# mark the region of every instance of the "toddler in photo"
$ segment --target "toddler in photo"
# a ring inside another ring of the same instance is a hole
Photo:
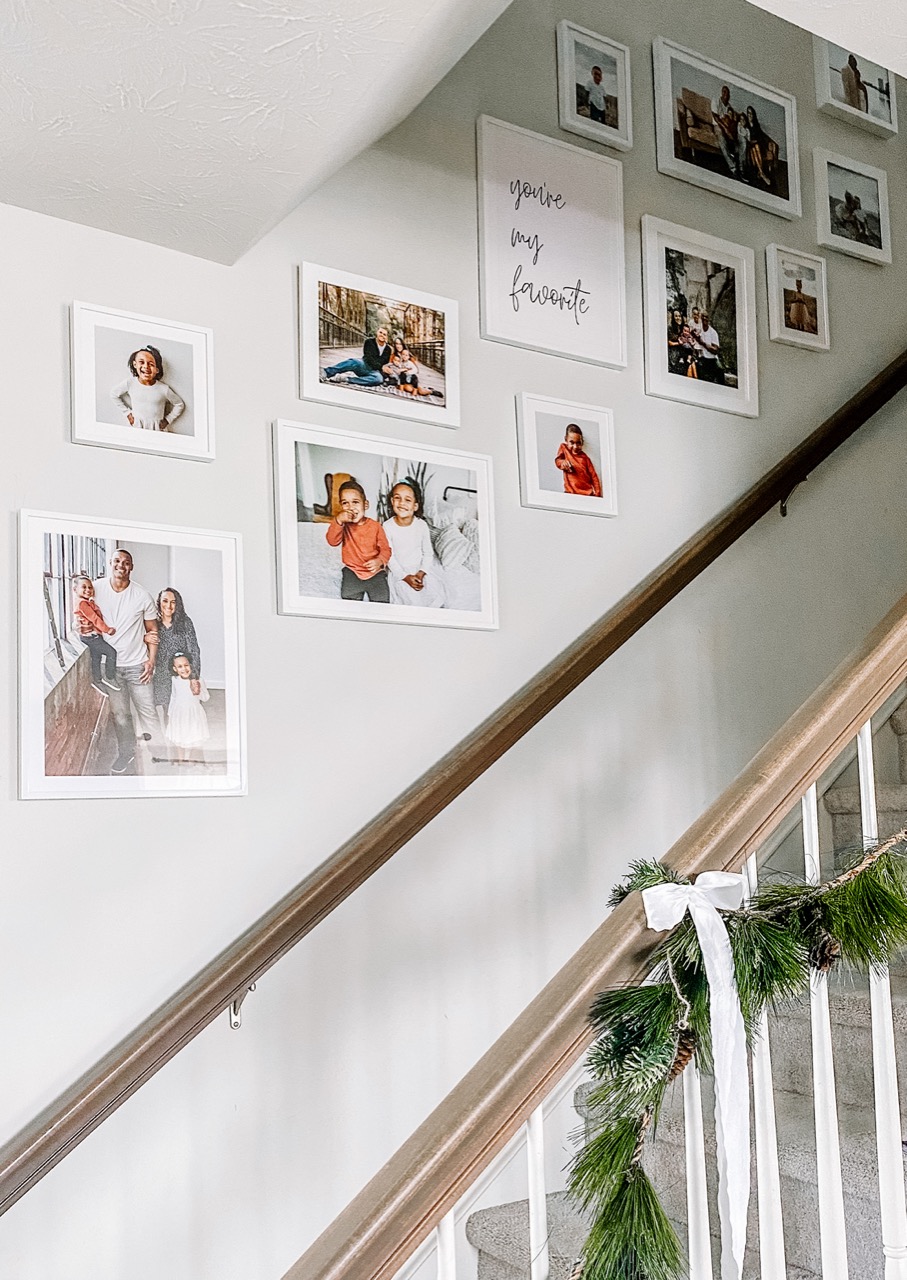
[[[195,761],[205,762],[203,754],[199,749],[210,737],[206,713],[201,703],[210,700],[206,684],[193,672],[189,657],[183,653],[178,653],[173,656],[172,667],[171,692],[165,738],[176,748],[176,759],[180,762],[188,762],[190,751],[195,751]],[[197,684],[198,692],[193,692],[193,684]]]
[[[423,516],[421,488],[415,480],[407,478],[394,485],[390,492],[389,499],[393,515],[384,522],[384,530],[392,552],[389,568],[391,603],[440,608],[445,605],[445,595],[440,566],[435,559],[428,526]]]
[[[366,516],[369,505],[362,485],[352,478],[339,486],[338,499],[341,510],[327,527],[326,538],[329,545],[341,547],[342,568],[341,599],[361,601],[367,597],[371,602],[390,603],[388,567],[393,554],[382,524]]]
[[[564,442],[560,444],[554,461],[556,467],[563,473],[564,492],[568,494],[601,498],[602,494],[601,482],[591,459],[583,449],[584,441],[583,433],[577,424],[568,424]]]
[[[100,693],[107,697],[107,689],[120,690],[117,680],[117,651],[103,636],[115,634],[115,628],[108,626],[94,598],[94,586],[90,577],[78,575],[71,580],[74,593],[74,621],[80,639],[89,651],[92,671],[91,685]]]

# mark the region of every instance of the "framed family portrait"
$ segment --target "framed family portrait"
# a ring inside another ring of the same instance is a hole
[[[660,171],[787,218],[800,217],[801,205],[795,97],[659,37],[653,44],[656,114],[657,165]]]
[[[892,260],[888,199],[887,175],[885,171],[817,147],[814,154],[818,243],[844,253],[881,264],[890,264]]]
[[[241,549],[238,535],[23,510],[20,517],[20,793],[23,799],[245,794],[246,785],[244,688],[241,619]]]
[[[829,321],[825,259],[770,243],[766,249],[769,325],[769,334],[772,341],[817,350],[828,350],[830,346]]]
[[[598,516],[617,516],[613,416],[610,409],[562,401],[539,395],[523,393],[517,397],[517,411],[521,493],[523,506]]]
[[[457,303],[453,300],[305,262],[299,272],[300,359],[301,397],[451,427],[459,426],[459,352]]]
[[[206,461],[214,459],[213,332],[207,328],[126,313],[76,301],[72,308],[72,411],[71,438],[73,442]]]
[[[629,150],[632,146],[630,51],[627,47],[563,19],[557,27],[558,84],[559,88],[559,124],[562,129],[621,150]]]
[[[622,369],[627,364],[622,165],[618,160],[483,115],[478,122],[480,313],[482,337],[591,363]]]
[[[895,78],[889,70],[832,42],[813,36],[813,43],[817,104],[820,111],[882,137],[892,137],[898,132]]]
[[[335,618],[481,629],[497,628],[497,611],[490,457],[283,421],[274,426],[274,442],[280,613]]]
[[[642,218],[646,393],[750,417],[758,416],[757,348],[753,251],[749,248],[647,216]]]

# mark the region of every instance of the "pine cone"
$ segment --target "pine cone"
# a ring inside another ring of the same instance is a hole
[[[684,1070],[692,1058],[696,1048],[696,1037],[691,1028],[687,1027],[679,1029],[676,1055],[668,1077],[669,1082],[677,1078]]]
[[[827,932],[823,932],[811,949],[810,956],[810,965],[820,973],[828,973],[841,956],[841,946],[839,941],[832,935]]]

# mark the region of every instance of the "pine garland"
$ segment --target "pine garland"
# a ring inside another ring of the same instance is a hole
[[[708,985],[696,932],[688,915],[658,946],[644,984],[600,993],[589,1012],[596,1037],[587,1059],[596,1082],[586,1101],[595,1117],[595,1132],[571,1165],[570,1190],[577,1203],[592,1214],[592,1227],[571,1280],[679,1280],[686,1270],[681,1244],[641,1164],[645,1144],[653,1134],[668,1087],[694,1058],[701,1072],[711,1070]],[[761,887],[744,909],[722,912],[733,954],[736,984],[747,1033],[752,1043],[764,1009],[774,1009],[807,991],[811,969],[825,974],[842,961],[859,970],[884,967],[907,943],[907,828],[875,848],[861,853],[851,866],[826,884],[810,885],[789,880]],[[608,905],[616,906],[631,893],[664,883],[690,884],[687,878],[655,861],[638,860],[612,894]]]

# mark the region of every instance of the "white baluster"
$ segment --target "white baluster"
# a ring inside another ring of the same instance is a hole
[[[527,1159],[528,1163],[530,1280],[549,1280],[549,1256],[546,1189],[544,1162],[544,1119],[541,1105],[531,1114],[527,1123]]]
[[[816,1137],[817,1179],[822,1270],[823,1280],[848,1280],[848,1270],[835,1083],[826,974],[812,972],[810,981],[813,1082]],[[819,849],[817,793],[815,783],[801,800],[806,880],[816,885],[821,878]]]
[[[882,1235],[885,1264],[885,1280],[907,1280],[907,1204],[905,1200],[902,1142],[889,974],[887,968],[870,972],[873,1066]],[[878,844],[878,823],[876,803],[871,723],[866,723],[857,735],[861,814],[864,848]]]
[[[456,1236],[454,1212],[452,1209],[440,1222],[436,1230],[438,1267],[437,1272],[438,1280],[456,1280]]]
[[[769,1034],[767,1013],[763,1011],[759,1021],[758,1038],[752,1049],[752,1059],[760,1257],[760,1274],[768,1280],[786,1280],[786,1261],[783,1234],[783,1223]],[[748,896],[752,897],[757,888],[758,866],[755,854],[746,861],[745,870]]]
[[[689,1280],[713,1280],[712,1261],[700,1077],[694,1061],[682,1073],[684,1111],[689,1268]]]

